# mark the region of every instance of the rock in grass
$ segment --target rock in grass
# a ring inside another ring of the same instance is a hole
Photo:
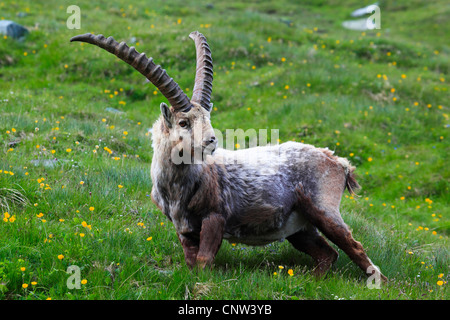
[[[6,20],[0,20],[0,34],[3,34],[9,37],[16,39],[21,39],[25,37],[29,32],[26,28],[12,21]]]
[[[119,114],[124,114],[125,112],[119,110],[111,107],[107,107],[105,110],[108,112]]]

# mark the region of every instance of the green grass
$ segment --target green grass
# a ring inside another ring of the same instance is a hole
[[[0,299],[314,299],[448,299],[449,243],[449,93],[450,48],[444,39],[450,32],[446,19],[450,10],[445,1],[411,1],[381,2],[382,29],[363,33],[341,29],[341,22],[362,3],[355,1],[306,1],[248,2],[210,1],[213,5],[191,1],[134,1],[132,5],[118,0],[99,5],[86,1],[77,1],[82,13],[81,30],[68,30],[66,25],[68,1],[33,2],[18,0],[12,3],[0,2],[0,18],[22,23],[32,31],[24,42],[0,37],[0,279]],[[196,29],[207,35],[215,64],[212,125],[224,133],[226,129],[279,129],[281,142],[293,140],[330,148],[355,163],[361,189],[359,197],[344,196],[341,213],[374,262],[391,281],[378,290],[368,290],[363,274],[343,252],[326,278],[318,280],[311,275],[312,260],[283,241],[262,247],[248,247],[224,242],[212,270],[191,271],[185,266],[182,249],[172,225],[150,201],[152,148],[148,130],[159,115],[159,103],[166,100],[132,68],[96,47],[68,42],[77,33],[96,32],[123,40],[156,59],[190,96],[195,70],[195,49],[187,34]],[[86,282],[80,289],[68,289],[66,269],[71,265],[78,265]]]

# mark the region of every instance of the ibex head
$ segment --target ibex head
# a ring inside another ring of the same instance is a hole
[[[120,44],[111,37],[106,38],[102,35],[85,34],[73,37],[70,41],[79,41],[93,44],[108,51],[130,65],[142,74],[159,89],[162,94],[168,99],[170,106],[162,102],[160,106],[162,114],[164,130],[169,136],[174,145],[185,145],[188,141],[192,157],[195,151],[203,153],[207,150],[212,153],[217,143],[213,129],[210,122],[211,100],[213,73],[213,65],[210,50],[205,37],[200,33],[196,31],[190,34],[190,38],[195,41],[197,62],[195,81],[192,98],[188,97],[179,86],[166,72],[161,66],[154,63],[152,58],[147,58],[144,53],[138,53],[134,47],[128,47],[126,43],[122,42]]]

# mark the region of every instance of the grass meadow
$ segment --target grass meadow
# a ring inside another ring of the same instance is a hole
[[[181,299],[354,300],[448,300],[449,270],[449,200],[450,172],[449,95],[450,47],[444,39],[450,33],[448,21],[449,7],[445,0],[429,1],[409,0],[381,1],[381,29],[366,32],[347,30],[340,26],[353,10],[362,6],[361,1],[195,1],[191,0],[151,1],[55,1],[0,0],[0,19],[13,20],[31,30],[24,42],[0,35],[0,296],[1,300]],[[344,193],[341,213],[354,234],[390,281],[379,289],[368,289],[365,276],[343,252],[325,279],[318,280],[311,275],[312,260],[284,241],[258,248],[224,242],[211,270],[189,271],[173,226],[150,200],[151,125],[160,116],[159,104],[167,100],[134,69],[104,51],[86,44],[68,42],[73,35],[90,32],[116,38],[155,58],[190,96],[195,73],[195,48],[188,35],[196,29],[207,36],[215,65],[212,125],[224,133],[228,129],[279,129],[279,142],[296,141],[330,148],[356,165],[361,189],[357,198]],[[67,29],[67,6],[74,4],[81,8],[81,30]],[[68,288],[68,266],[79,266],[81,289]]]

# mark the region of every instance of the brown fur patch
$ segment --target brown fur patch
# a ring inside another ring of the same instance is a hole
[[[202,174],[201,180],[199,183],[199,188],[193,196],[190,201],[188,205],[188,209],[197,213],[205,209],[209,212],[217,212],[219,208],[219,202],[221,198],[219,193],[220,189],[219,186],[217,169],[211,165],[204,165],[204,171]]]
[[[219,214],[210,214],[202,221],[202,225],[200,235],[200,244],[198,253],[197,258],[197,265],[201,268],[212,264],[217,253],[221,245],[223,237],[225,226],[225,220],[223,216]]]
[[[240,215],[240,224],[256,229],[262,228],[265,229],[270,229],[275,227],[277,218],[278,218],[281,212],[281,208],[276,207],[269,204],[263,204],[259,205],[255,205],[251,207]]]
[[[314,259],[315,266],[314,271],[315,276],[324,276],[331,266],[338,258],[338,254],[319,233],[316,228],[312,228],[300,231],[291,236],[287,237],[287,240],[298,250],[304,252],[309,255]]]
[[[197,256],[199,248],[199,244],[198,241],[193,240],[186,237],[177,233],[177,235],[182,245],[185,257],[186,264],[192,269],[195,265],[197,260]]]

